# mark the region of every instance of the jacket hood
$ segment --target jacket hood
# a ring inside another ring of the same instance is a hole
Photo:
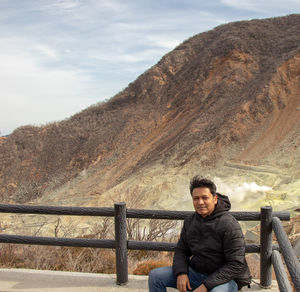
[[[213,212],[209,217],[214,218],[219,216],[226,212],[228,212],[231,208],[231,204],[229,199],[228,196],[217,193],[218,199],[218,201]]]

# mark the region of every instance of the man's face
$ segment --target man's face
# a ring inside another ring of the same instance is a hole
[[[205,217],[211,214],[214,210],[217,203],[217,195],[213,196],[210,191],[209,188],[203,187],[198,187],[200,188],[195,188],[192,193],[192,196],[194,208],[197,213],[203,217]]]

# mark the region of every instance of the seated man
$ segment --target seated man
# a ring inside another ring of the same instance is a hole
[[[167,287],[172,287],[176,288],[181,292],[192,290],[196,292],[204,292],[208,291],[219,292],[235,292],[243,286],[250,284],[251,278],[248,266],[245,259],[245,244],[243,234],[240,226],[236,219],[228,212],[231,206],[230,202],[227,196],[222,195],[216,192],[216,186],[212,181],[196,176],[191,180],[190,187],[190,191],[192,198],[195,212],[184,220],[184,225],[181,231],[180,238],[176,247],[172,267],[163,267],[152,270],[149,275],[149,292],[165,292]]]

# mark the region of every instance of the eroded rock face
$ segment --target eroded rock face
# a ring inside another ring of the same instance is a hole
[[[227,183],[233,184],[245,181],[253,181],[273,188],[273,193],[263,194],[255,203],[238,200],[239,204],[234,209],[254,209],[263,204],[274,204],[275,208],[294,210],[300,200],[296,190],[300,184],[299,174],[300,150],[300,105],[300,15],[291,15],[286,17],[239,22],[223,25],[190,38],[164,57],[125,89],[107,102],[93,106],[61,122],[39,127],[25,126],[16,130],[8,137],[0,140],[0,194],[3,202],[36,203],[71,205],[111,205],[114,200],[120,199],[136,201],[135,197],[143,198],[135,205],[159,208],[190,209],[188,183],[191,176],[197,174],[221,177]]]

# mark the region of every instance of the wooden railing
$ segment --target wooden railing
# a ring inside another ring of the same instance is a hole
[[[116,203],[113,208],[75,207],[69,207],[9,205],[5,204],[0,204],[0,213],[12,213],[53,215],[90,216],[115,217],[115,240],[103,239],[71,238],[43,237],[0,234],[0,242],[4,243],[27,244],[61,246],[104,248],[115,249],[116,263],[117,284],[122,285],[128,283],[128,272],[127,253],[128,249],[133,250],[143,250],[174,251],[176,244],[167,242],[151,242],[127,240],[126,223],[127,218],[153,219],[160,219],[183,220],[194,212],[188,211],[143,210],[141,209],[127,209],[125,203]],[[280,291],[291,291],[291,286],[287,278],[280,255],[278,251],[281,251],[291,276],[296,291],[300,291],[300,275],[299,262],[293,251],[285,233],[281,225],[280,220],[290,220],[290,216],[289,212],[272,212],[272,207],[262,207],[260,212],[230,212],[238,221],[260,221],[261,225],[261,232],[260,245],[251,244],[246,246],[246,253],[260,253],[261,257],[260,268],[261,276],[260,283],[262,287],[270,287],[272,279],[272,263],[275,270]],[[279,243],[279,247],[272,244],[272,229],[274,229],[276,235]]]

